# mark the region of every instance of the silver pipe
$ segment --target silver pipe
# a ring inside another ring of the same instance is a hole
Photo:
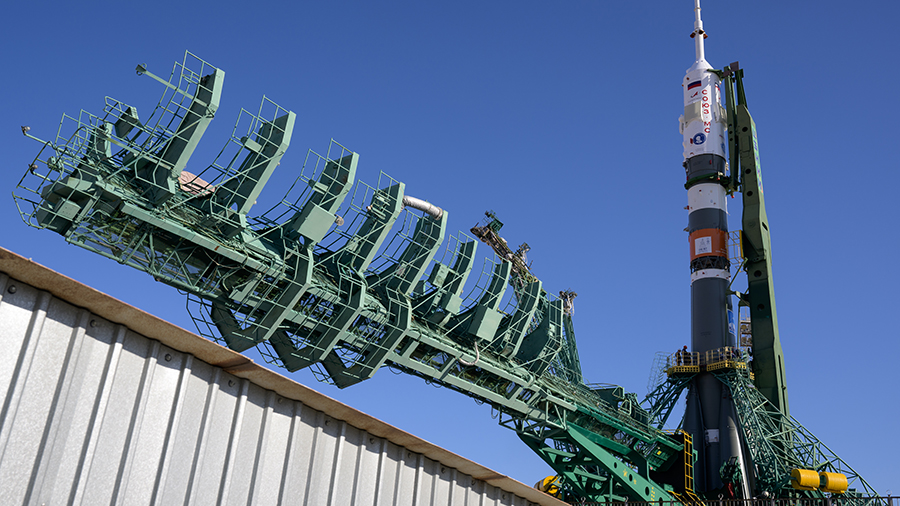
[[[404,207],[410,207],[422,211],[435,219],[440,219],[443,214],[443,210],[439,207],[420,199],[406,195],[404,195],[402,202]]]

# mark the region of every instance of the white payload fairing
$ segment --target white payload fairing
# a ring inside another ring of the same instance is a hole
[[[683,84],[683,89],[685,112],[681,119],[681,129],[684,139],[684,158],[688,160],[699,155],[718,155],[724,163],[726,155],[726,125],[725,110],[722,105],[720,82],[719,77],[714,73],[709,71],[714,68],[705,60],[704,40],[706,36],[700,16],[699,0],[695,0],[695,17],[694,30],[691,35],[695,42],[696,62],[688,69]]]

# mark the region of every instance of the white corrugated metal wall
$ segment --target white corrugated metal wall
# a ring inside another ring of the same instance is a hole
[[[336,402],[312,397],[306,402],[285,397],[252,381],[253,373],[242,378],[193,355],[176,350],[0,272],[0,392],[3,402],[0,414],[0,504],[195,504],[426,505],[434,504],[485,505],[564,504],[552,498],[397,430],[405,447],[372,433],[391,427],[347,408],[337,414],[350,422],[340,420],[308,404]],[[425,456],[449,454],[452,466]],[[105,303],[115,315],[116,304],[133,309],[109,297]]]

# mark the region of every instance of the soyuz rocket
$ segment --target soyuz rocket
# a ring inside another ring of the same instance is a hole
[[[706,37],[700,15],[699,0],[695,0],[694,30],[691,35],[695,42],[696,60],[687,71],[683,81],[684,114],[680,119],[680,130],[683,135],[684,165],[687,179],[691,285],[691,349],[693,357],[702,357],[706,352],[736,345],[730,290],[730,270],[726,200],[726,168],[727,123],[721,95],[720,80],[704,57],[704,41]],[[738,430],[736,411],[728,389],[709,372],[700,372],[692,381],[689,387],[684,423],[685,431],[692,435],[694,448],[698,453],[695,469],[695,491],[708,492],[724,487],[719,473],[722,464],[732,459],[740,466],[743,477],[743,498],[749,498],[747,465],[743,456],[748,453]]]

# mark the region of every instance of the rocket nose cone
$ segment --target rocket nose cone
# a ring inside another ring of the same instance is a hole
[[[709,70],[713,68],[705,58],[695,61],[693,65],[687,69],[686,73],[693,72],[699,70]]]

